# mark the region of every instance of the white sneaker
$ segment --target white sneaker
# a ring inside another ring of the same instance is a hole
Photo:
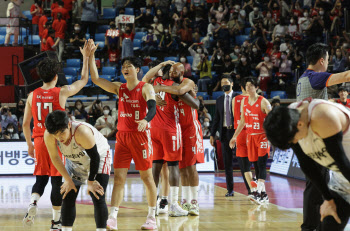
[[[117,219],[109,216],[108,220],[107,221],[107,230],[118,230],[117,225]]]
[[[184,210],[176,203],[175,204],[171,204],[170,207],[169,212],[169,216],[176,217],[182,216],[186,216],[188,215],[188,211]]]
[[[168,203],[167,199],[161,199],[159,203],[158,214],[164,214],[168,213]]]
[[[196,199],[195,201],[194,198],[191,202],[191,206],[189,212],[190,215],[199,216],[199,205]]]
[[[161,200],[159,196],[157,199],[156,209],[155,216],[158,216],[159,214],[160,206],[160,202]]]
[[[189,202],[188,204],[186,200],[184,200],[182,204],[182,209],[186,211],[189,211],[191,206],[191,205]]]
[[[37,213],[38,209],[35,201],[34,203],[30,204],[28,208],[28,210],[23,220],[23,225],[26,227],[31,227],[34,223],[34,219]]]
[[[51,220],[51,226],[50,231],[61,231],[62,227],[61,222],[61,220],[60,220],[56,222],[53,220]]]

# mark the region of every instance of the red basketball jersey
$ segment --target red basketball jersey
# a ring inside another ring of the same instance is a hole
[[[60,106],[59,101],[59,96],[61,88],[55,87],[47,90],[41,89],[43,88],[38,88],[33,91],[32,104],[32,105],[31,109],[34,121],[33,138],[37,137],[41,137],[44,135],[45,129],[45,120],[47,115],[53,111],[59,110],[64,111],[66,110]]]
[[[179,115],[178,102],[172,98],[171,94],[163,92],[158,93],[164,101],[168,102],[166,106],[157,106],[156,109],[156,114],[154,118],[152,119],[151,123],[151,127],[154,128],[159,128],[167,130],[175,131],[177,128],[179,121]],[[160,77],[159,77],[154,80],[154,85],[171,86],[175,82],[173,81],[168,79],[164,80]]]
[[[241,115],[241,103],[243,99],[248,99],[248,96],[238,95],[235,97],[234,98],[234,104],[235,102],[234,111],[234,129],[238,129],[237,128],[240,121]],[[246,129],[246,127],[242,128],[245,129]]]
[[[346,104],[344,105],[343,102],[339,101],[341,100],[339,99],[335,101],[340,104],[341,104],[348,108],[350,108],[350,99],[348,99],[346,100]]]
[[[138,132],[138,125],[134,120],[140,120],[144,119],[147,113],[147,103],[144,98],[142,94],[142,89],[146,82],[140,82],[134,89],[130,91],[127,87],[127,83],[122,84],[119,90],[119,102],[118,119],[118,123],[117,127],[118,131],[131,132]]]
[[[265,133],[264,129],[263,128],[263,124],[264,120],[267,115],[261,111],[261,104],[263,97],[259,96],[256,102],[252,105],[251,106],[248,102],[248,98],[247,97],[244,101],[244,107],[243,107],[247,132],[247,134],[258,133]]]

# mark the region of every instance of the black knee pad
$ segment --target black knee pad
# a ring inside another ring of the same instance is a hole
[[[175,166],[179,165],[179,161],[169,161],[167,162],[168,166]]]
[[[96,225],[96,228],[106,228],[106,224],[108,217],[108,211],[105,196],[106,194],[105,194],[102,196],[97,193],[99,198],[98,200],[90,191],[90,195],[93,201],[94,207],[94,213]],[[106,193],[106,190],[108,184],[109,176],[105,174],[97,174],[96,179],[100,184],[103,188],[105,193]]]
[[[238,157],[236,158],[240,161],[242,170],[244,171],[242,172],[250,172],[251,168],[251,163],[249,161],[248,157]]]
[[[52,205],[55,206],[61,206],[62,204],[62,195],[60,193],[60,188],[62,184],[62,176],[52,176],[51,179],[52,190],[51,193],[51,197],[50,197]]]
[[[258,164],[259,172],[259,179],[261,179],[265,180],[266,178],[266,167],[268,156],[266,153],[266,155],[262,157],[258,157],[257,166]]]
[[[255,162],[253,162],[254,167],[255,171],[255,175],[257,180],[259,179],[259,175],[260,175],[259,171],[259,167],[257,161]]]
[[[76,185],[77,191],[76,193],[74,190],[72,190],[66,195],[65,199],[63,199],[61,211],[62,222],[62,226],[73,226],[74,220],[75,222],[76,212],[76,205],[75,207],[76,198],[79,192],[80,187],[77,187]]]
[[[159,163],[160,164],[164,164],[164,160],[153,160],[154,165],[155,164]]]
[[[34,185],[33,184],[32,193],[37,193],[41,196],[43,195],[44,191],[45,188],[48,182],[49,178],[49,176],[47,175],[43,175],[41,176],[37,175],[36,177],[36,181]]]

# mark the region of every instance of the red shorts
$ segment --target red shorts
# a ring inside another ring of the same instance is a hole
[[[244,128],[238,136],[236,140],[236,156],[239,157],[248,157],[247,139],[247,137],[246,128],[245,130]]]
[[[182,160],[179,164],[179,168],[182,169],[191,166],[195,165],[197,163],[204,163],[204,157],[203,136],[201,127],[200,125],[197,127],[193,126],[189,127],[186,128],[182,127],[182,133],[184,134],[183,139]]]
[[[132,158],[135,163],[135,169],[143,171],[147,170],[152,167],[152,142],[150,136],[150,131],[148,130],[145,132],[125,132],[119,131],[116,136],[115,150],[114,159],[114,163],[113,165],[115,169],[120,168],[129,168]]]
[[[43,137],[36,137],[35,139],[34,137],[35,161],[35,167],[33,175],[39,175],[58,176],[62,176],[59,172],[55,167],[52,162],[46,146]],[[60,151],[58,149],[58,152],[62,160],[62,155]]]
[[[182,145],[181,130],[180,125],[177,130],[178,131],[171,131],[158,128],[151,128],[151,135],[153,147],[153,160],[164,160],[169,162],[170,161],[181,161],[182,159]]]
[[[267,153],[269,156],[270,148],[266,135],[267,134],[259,134],[255,135],[247,134],[247,140],[248,154],[248,158],[250,162],[256,162],[258,159],[258,157],[261,157],[266,155]]]

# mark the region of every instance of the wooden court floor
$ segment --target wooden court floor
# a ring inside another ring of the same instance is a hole
[[[157,216],[158,230],[165,231],[174,231],[221,230],[300,230],[300,226],[302,219],[301,208],[292,208],[300,205],[300,201],[291,206],[288,202],[300,196],[300,190],[291,187],[288,194],[286,192],[287,188],[284,177],[269,177],[266,185],[270,185],[267,191],[271,191],[270,196],[272,202],[267,206],[260,206],[253,204],[247,200],[243,183],[239,173],[235,173],[235,188],[236,192],[234,197],[228,198],[224,197],[226,190],[220,186],[224,180],[224,174],[200,174],[199,198],[200,210],[200,216],[178,217],[177,218],[169,217],[165,214]],[[20,231],[25,230],[22,225],[22,220],[30,200],[31,188],[36,179],[31,176],[9,177],[2,176],[0,180],[0,231]],[[118,226],[119,230],[140,230],[140,227],[144,222],[147,215],[147,205],[145,197],[145,189],[138,175],[129,175],[125,189],[124,201],[118,215]],[[85,231],[96,230],[95,226],[92,201],[86,192],[86,187],[82,187],[79,195],[77,199],[77,215],[73,230]],[[39,210],[32,231],[49,231],[51,216],[50,193],[51,187],[49,183],[43,196],[38,203]],[[113,180],[112,175],[106,193],[108,205],[110,201]],[[285,200],[287,207],[273,204],[275,201],[279,204]],[[280,194],[272,191],[279,189],[285,192]],[[276,200],[277,194],[280,199]],[[271,187],[274,183],[276,181],[275,185]]]

